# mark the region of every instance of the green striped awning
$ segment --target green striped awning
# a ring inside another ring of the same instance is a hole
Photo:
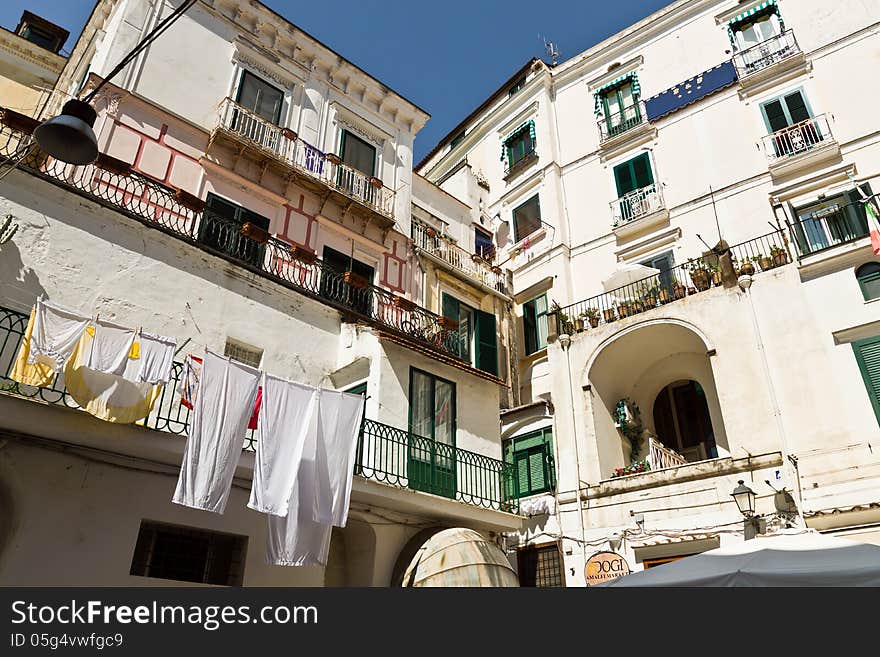
[[[735,29],[738,24],[751,17],[763,13],[775,13],[778,18],[781,30],[785,32],[785,25],[781,15],[778,9],[777,0],[766,0],[759,4],[729,20],[727,25],[729,38],[735,49],[737,45],[735,35]]]
[[[763,11],[772,6],[776,6],[776,0],[765,0],[765,1],[738,15],[734,18],[728,21],[728,25],[734,25],[754,15]]]
[[[534,120],[529,120],[519,126],[508,134],[502,141],[502,146],[501,161],[505,160],[507,153],[507,142],[513,137],[528,129],[531,140],[534,148],[536,145],[536,129]]]
[[[639,80],[636,72],[630,72],[611,81],[603,85],[594,91],[595,107],[595,115],[601,114],[602,104],[602,96],[604,92],[615,87],[620,86],[628,82],[632,85],[632,90],[633,96],[639,96],[641,92]]]

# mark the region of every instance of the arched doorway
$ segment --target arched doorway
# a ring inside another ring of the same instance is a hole
[[[679,380],[664,387],[656,397],[653,408],[654,426],[659,440],[667,447],[679,453],[690,462],[704,460],[719,457],[708,404],[705,391],[696,380]]]

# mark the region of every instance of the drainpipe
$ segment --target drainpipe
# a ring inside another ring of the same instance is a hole
[[[571,339],[568,334],[562,334],[557,338],[561,348],[565,353],[567,364],[566,370],[567,374],[572,426],[576,472],[576,496],[577,510],[581,533],[581,542],[582,560],[586,562],[585,526],[580,494],[581,490],[579,449],[578,444],[579,440],[575,410],[575,404],[571,371],[570,349]],[[557,497],[557,508],[560,531],[562,530],[561,513],[558,508],[558,494]]]
[[[772,377],[760,329],[757,313],[750,290],[753,280],[753,276],[740,276],[739,284],[747,298],[753,321],[758,350],[761,357],[761,362],[776,423],[784,462],[784,467],[788,477],[791,477],[792,486],[797,492],[798,501],[797,506],[798,517],[803,527],[807,527],[803,514],[803,499],[797,462],[797,458],[791,453]]]

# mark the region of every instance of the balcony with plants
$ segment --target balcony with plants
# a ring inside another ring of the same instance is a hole
[[[358,442],[353,475],[391,486],[440,495],[472,506],[514,513],[518,512],[514,466],[503,461],[465,450],[373,420],[364,419]],[[0,395],[8,395],[78,410],[79,406],[65,386],[63,372],[57,375],[49,386],[37,387],[24,385],[9,379],[28,323],[28,315],[0,307]],[[149,415],[136,424],[140,427],[165,434],[183,436],[187,435],[191,411],[180,402],[184,387],[184,364],[174,361],[171,380],[163,388]],[[257,443],[257,431],[249,430],[242,438],[242,451],[255,452]]]
[[[17,117],[8,110],[2,110],[0,117],[0,161],[5,161],[18,153],[20,170],[113,210],[283,286],[338,310],[344,320],[373,326],[381,332],[453,365],[477,373],[463,358],[457,330],[448,327],[442,317],[349,271],[341,272],[325,264],[311,251],[273,237],[265,227],[250,221],[239,222],[207,208],[205,201],[182,190],[176,190],[132,170],[130,164],[102,155],[92,165],[74,166],[49,158],[35,145],[19,149],[21,141],[31,136],[10,126]]]

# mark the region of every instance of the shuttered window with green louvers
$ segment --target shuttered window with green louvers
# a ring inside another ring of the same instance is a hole
[[[555,466],[553,458],[552,439],[552,428],[543,429],[510,439],[504,443],[504,455],[505,461],[514,465],[514,479],[515,489],[508,491],[510,497],[524,497],[550,491],[555,487]]]
[[[870,401],[878,421],[880,424],[880,335],[852,343],[856,359],[866,386]]]

